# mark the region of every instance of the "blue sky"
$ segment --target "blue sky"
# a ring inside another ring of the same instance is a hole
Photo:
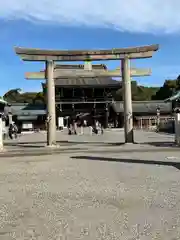
[[[73,2],[62,0],[38,0],[37,5],[28,0],[15,0],[17,1],[7,0],[4,2],[0,0],[0,27],[1,31],[0,36],[0,77],[1,83],[0,96],[10,89],[19,87],[24,91],[39,91],[41,88],[41,81],[28,81],[23,78],[26,71],[38,71],[44,68],[43,63],[37,63],[23,62],[15,55],[14,46],[49,49],[103,49],[155,44],[160,44],[160,50],[154,54],[152,59],[132,61],[132,67],[143,67],[152,68],[153,76],[135,79],[141,84],[151,86],[158,86],[162,85],[165,79],[176,78],[180,73],[180,46],[179,41],[180,19],[179,15],[180,5],[179,1],[159,0],[158,1],[152,0],[150,4],[148,0],[130,0],[126,2],[119,0],[113,0],[109,1],[103,0],[70,0]],[[112,69],[120,65],[119,61],[104,62]],[[164,3],[160,13],[158,9],[159,3]],[[136,5],[137,11],[134,11]]]

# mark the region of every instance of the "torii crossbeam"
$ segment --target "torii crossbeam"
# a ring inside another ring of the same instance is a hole
[[[81,77],[85,78],[96,77],[122,77],[122,73],[120,68],[118,68],[114,70],[98,70],[92,69],[94,70],[75,69],[56,69],[55,67],[54,72],[54,79],[74,78]],[[45,71],[41,71],[39,72],[29,72],[25,73],[25,78],[29,80],[42,80],[46,79],[46,75]],[[131,77],[150,76],[152,73],[151,69],[142,69],[132,68],[131,67],[130,72]]]
[[[53,50],[33,49],[27,48],[15,47],[15,50],[16,54],[20,55],[21,59],[25,61],[79,61],[84,61],[91,60],[89,61],[111,60],[115,60],[127,58],[130,59],[151,58],[154,52],[158,50],[159,46],[159,45],[155,44],[157,45],[144,46],[140,47],[120,48],[116,48],[108,50],[63,50],[61,51],[57,50]]]

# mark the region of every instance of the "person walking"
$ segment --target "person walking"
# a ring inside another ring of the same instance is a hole
[[[71,129],[72,125],[72,120],[69,116],[67,123],[68,131],[68,135],[71,135],[72,133],[72,127]]]
[[[81,129],[80,134],[83,135],[84,133],[84,122],[81,118],[80,123],[80,131]]]
[[[17,137],[18,129],[17,125],[13,122],[12,121],[13,129],[13,133],[16,140]]]
[[[13,139],[13,134],[15,139],[16,138],[17,138],[18,129],[15,123],[13,122],[12,122],[9,127],[9,135],[10,139]]]
[[[73,134],[77,135],[77,124],[75,120],[74,119],[72,124]]]
[[[93,132],[93,128],[90,124],[89,129],[89,133],[91,136]]]
[[[11,123],[9,127],[9,138],[12,139],[13,139],[13,124]]]
[[[100,123],[101,134],[105,134],[104,133],[103,125]]]

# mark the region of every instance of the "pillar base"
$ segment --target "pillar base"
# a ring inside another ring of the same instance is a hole
[[[135,143],[134,140],[134,132],[132,129],[130,132],[126,133],[125,138],[125,143]]]
[[[0,146],[0,152],[4,152],[4,150],[5,150],[3,146]]]
[[[180,146],[180,139],[176,139],[175,142],[176,145],[179,146]]]
[[[60,146],[55,143],[57,142],[55,142],[51,144],[47,143],[47,147],[52,148],[56,148]]]

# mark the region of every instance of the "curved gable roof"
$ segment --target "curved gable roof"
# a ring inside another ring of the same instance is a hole
[[[121,84],[120,81],[115,80],[110,77],[92,77],[86,78],[82,77],[78,77],[76,78],[68,78],[60,79],[56,78],[55,80],[55,84],[56,86],[69,87],[95,87],[93,86],[99,87],[103,86],[108,87],[116,87],[116,88],[120,87]],[[55,69],[78,69],[84,69],[84,65],[82,64],[61,64],[57,64],[55,67]],[[92,69],[100,70],[104,70],[108,68],[107,67],[105,64],[94,64],[93,66],[92,64]]]
[[[55,81],[55,85],[57,86],[70,87],[74,86],[78,87],[87,87],[94,86],[99,87],[104,86],[108,87],[113,87],[113,86],[118,88],[119,87],[120,89],[120,82],[116,80],[114,80],[110,77],[95,77],[93,78],[78,78],[56,79]]]

